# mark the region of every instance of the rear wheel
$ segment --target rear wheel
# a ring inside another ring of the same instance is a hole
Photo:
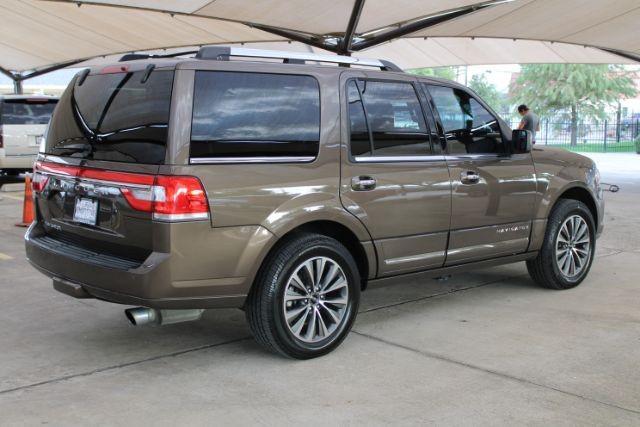
[[[247,302],[246,315],[255,340],[269,350],[293,358],[306,359],[324,355],[338,346],[347,335],[355,319],[359,303],[360,277],[355,261],[347,249],[335,239],[316,234],[301,234],[282,245],[265,262]]]
[[[541,250],[535,259],[527,261],[527,268],[534,281],[542,286],[553,289],[568,289],[577,286],[584,280],[590,269],[595,251],[595,224],[592,214],[585,204],[579,201],[566,199],[558,202],[549,217],[545,238]]]

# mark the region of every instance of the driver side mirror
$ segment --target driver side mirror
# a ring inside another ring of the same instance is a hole
[[[516,129],[512,131],[511,152],[515,154],[524,153],[530,153],[532,146],[532,135],[531,131]]]

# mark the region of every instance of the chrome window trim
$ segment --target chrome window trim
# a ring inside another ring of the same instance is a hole
[[[192,164],[225,164],[248,163],[256,163],[260,164],[271,163],[307,163],[315,160],[317,156],[267,156],[265,157],[216,157],[190,158],[189,163]]]
[[[509,158],[509,156],[503,154],[497,153],[488,153],[484,154],[478,154],[456,155],[445,155],[445,159],[454,161],[455,160],[479,160],[486,159],[505,158]]]
[[[445,160],[445,157],[441,155],[426,155],[422,156],[354,156],[353,158],[355,162],[360,163],[385,162],[434,162],[438,161],[440,162]]]

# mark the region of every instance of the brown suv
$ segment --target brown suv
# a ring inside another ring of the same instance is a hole
[[[491,265],[525,261],[532,277],[538,284],[555,289],[573,288],[587,276],[595,251],[595,238],[602,230],[603,202],[598,170],[590,159],[565,151],[532,146],[529,132],[512,130],[472,91],[454,82],[405,74],[385,61],[205,46],[194,58],[139,58],[81,72],[71,82],[55,110],[34,173],[36,219],[25,236],[27,256],[35,267],[53,279],[54,289],[78,298],[94,298],[141,307],[125,310],[133,324],[163,324],[198,319],[205,308],[243,307],[256,340],[269,349],[294,358],[310,358],[332,351],[345,337],[354,322],[362,289],[411,276],[433,277]]]

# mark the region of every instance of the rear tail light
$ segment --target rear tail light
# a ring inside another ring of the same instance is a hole
[[[49,179],[50,178],[46,175],[41,173],[34,170],[34,171],[32,179],[32,190],[37,193],[40,193],[45,189]]]
[[[4,143],[3,142],[3,129],[1,125],[0,126],[0,148],[3,148]]]
[[[154,220],[174,222],[176,221],[205,220],[209,218],[209,206],[204,188],[198,178],[191,176],[153,175],[90,169],[45,162],[37,162],[35,172],[42,171],[60,175],[67,175],[101,182],[119,187],[122,194],[132,208],[139,211],[152,213]]]
[[[165,221],[177,221],[209,219],[209,208],[206,194],[201,183],[197,178],[189,176],[169,176],[157,175],[153,185],[145,188],[139,187],[122,187],[122,192],[131,207],[137,210],[153,213],[154,219]]]

